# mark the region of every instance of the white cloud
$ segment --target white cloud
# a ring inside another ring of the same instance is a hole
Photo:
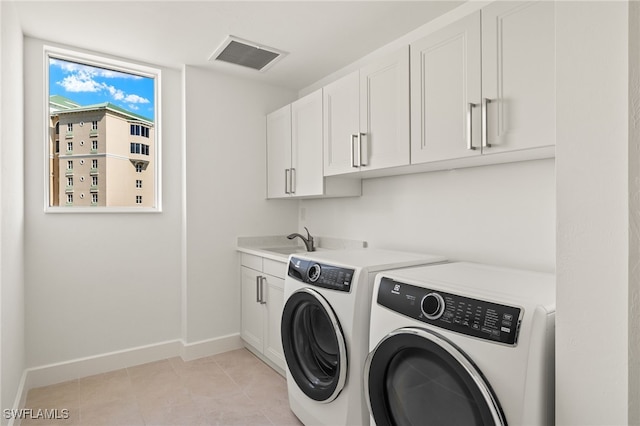
[[[129,94],[131,95],[127,95],[124,99],[126,102],[133,103],[138,103],[145,104],[151,102],[147,99],[134,94]]]
[[[142,79],[143,77],[136,75],[98,67],[95,67],[87,65],[50,58],[50,64],[58,67],[66,73],[73,73],[80,72],[89,75],[105,78],[115,78],[138,79]]]
[[[72,92],[97,92],[102,90],[102,85],[86,75],[78,74],[73,74],[66,77],[61,81],[56,83],[60,85],[67,91]]]

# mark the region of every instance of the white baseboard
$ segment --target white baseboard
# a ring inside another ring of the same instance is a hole
[[[188,361],[229,351],[239,349],[243,347],[243,342],[239,333],[229,335],[192,343],[183,343],[181,350],[180,355],[184,361]]]
[[[243,344],[240,335],[238,333],[197,342],[187,343],[179,339],[102,354],[43,366],[29,368],[24,371],[17,393],[13,408],[17,410],[25,406],[28,391],[33,388],[51,385],[80,378],[165,359],[180,356],[184,361],[188,361],[229,351],[242,348]],[[9,426],[16,424],[13,420],[9,420]]]

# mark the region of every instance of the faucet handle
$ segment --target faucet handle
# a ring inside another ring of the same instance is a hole
[[[307,235],[307,239],[312,239],[313,237],[311,236],[309,231],[307,227],[304,227],[305,231],[306,229]]]

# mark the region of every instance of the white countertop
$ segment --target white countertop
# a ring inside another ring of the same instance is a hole
[[[300,239],[289,240],[283,235],[279,236],[237,237],[237,250],[240,252],[250,254],[277,261],[286,262],[290,254],[295,253],[307,253],[304,245],[298,244]],[[329,237],[314,236],[315,248],[320,251],[331,250],[366,248],[368,244],[364,241],[351,240]]]

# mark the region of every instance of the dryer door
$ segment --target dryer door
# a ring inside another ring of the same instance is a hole
[[[460,349],[441,335],[426,329],[410,327],[399,329],[386,336],[368,356],[365,367],[365,388],[368,393],[367,400],[370,412],[378,426],[391,425],[506,425],[506,420],[496,397],[480,371]]]
[[[281,333],[285,358],[290,374],[298,386],[309,398],[321,402],[330,402],[334,400],[343,388],[346,380],[347,364],[347,357],[345,339],[336,315],[326,299],[318,292],[310,288],[302,288],[291,295],[284,306],[281,325]]]

